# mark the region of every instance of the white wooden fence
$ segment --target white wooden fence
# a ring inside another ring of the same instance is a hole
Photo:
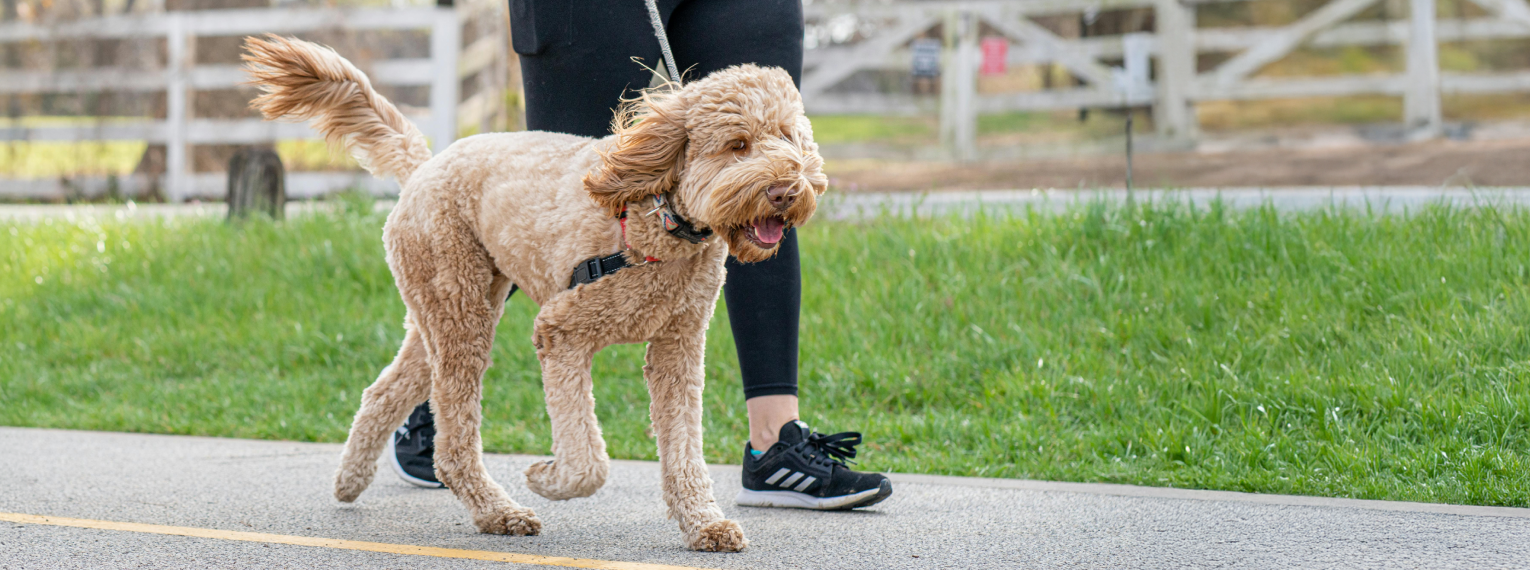
[[[1197,28],[1197,4],[1238,0],[967,0],[959,1],[817,3],[808,7],[809,20],[821,22],[848,15],[877,24],[876,31],[862,41],[807,51],[802,89],[810,113],[921,114],[939,110],[943,140],[956,158],[976,158],[975,125],[978,113],[1152,105],[1159,146],[1191,147],[1198,135],[1193,105],[1202,101],[1384,94],[1404,97],[1405,122],[1415,140],[1437,136],[1441,133],[1441,95],[1530,92],[1530,72],[1442,73],[1438,67],[1437,44],[1445,41],[1530,38],[1530,7],[1525,0],[1470,0],[1492,15],[1486,18],[1437,20],[1434,0],[1408,0],[1411,14],[1406,21],[1345,22],[1380,0],[1333,0],[1289,25],[1280,27]],[[1386,44],[1406,45],[1406,72],[1397,74],[1278,78],[1253,77],[1258,71],[1304,45],[1319,47]],[[861,69],[906,70],[911,66],[910,40],[946,23],[940,98],[888,93],[837,94],[830,89]],[[1010,43],[1006,62],[1011,65],[1054,64],[1063,66],[1084,85],[1037,91],[976,95],[978,22],[1000,32]],[[1035,22],[1032,17],[1127,8],[1151,8],[1156,18],[1155,32],[1079,38],[1063,38]],[[1236,53],[1211,70],[1197,70],[1198,53]],[[1101,59],[1122,59],[1123,65],[1106,65]]]
[[[1530,72],[1442,73],[1438,66],[1438,42],[1530,38],[1530,7],[1525,0],[1470,0],[1492,15],[1488,18],[1437,20],[1433,0],[1411,0],[1408,20],[1347,22],[1377,0],[1335,0],[1283,27],[1203,28],[1196,25],[1197,4],[1238,0],[936,0],[932,1],[812,3],[806,11],[815,23],[846,16],[877,25],[863,40],[808,50],[802,89],[811,113],[905,114],[938,113],[949,157],[977,159],[976,116],[1004,111],[1152,106],[1158,147],[1193,147],[1198,135],[1194,106],[1203,101],[1380,94],[1404,97],[1404,121],[1415,139],[1437,136],[1441,129],[1440,96],[1530,91]],[[459,124],[482,124],[484,116],[503,111],[508,29],[481,35],[467,47],[461,46],[464,23],[505,18],[504,0],[469,0],[454,8],[420,7],[380,9],[272,9],[161,13],[82,20],[49,26],[0,22],[0,44],[85,39],[165,38],[170,58],[164,69],[0,70],[0,93],[166,92],[167,118],[75,126],[29,126],[0,120],[0,141],[134,140],[167,145],[167,172],[162,186],[169,200],[222,196],[224,174],[192,172],[189,148],[199,144],[255,144],[317,137],[306,125],[194,118],[189,102],[195,90],[230,89],[246,80],[237,65],[195,65],[197,38],[340,30],[430,30],[429,58],[374,61],[366,70],[379,85],[429,86],[429,113],[411,115],[438,149],[455,140]],[[1406,45],[1407,63],[1404,73],[1293,78],[1256,77],[1260,70],[1302,46],[1386,45]],[[939,26],[945,31],[940,97],[904,93],[843,93],[833,88],[861,70],[909,70],[911,40]],[[1064,67],[1082,83],[1038,91],[977,94],[979,28],[984,24],[1009,40],[1008,65],[1056,64]],[[1094,37],[1062,37],[1036,22],[1036,17],[1128,8],[1153,9],[1156,31]],[[0,179],[0,197],[42,199],[101,194],[113,182],[124,195],[139,193],[156,181],[132,175],[115,182],[104,178],[28,180]],[[293,172],[288,179],[289,196],[307,197],[357,185],[390,194],[392,185],[350,172]],[[489,69],[501,70],[473,96],[462,102],[458,89],[464,77]],[[1211,70],[1196,69],[1199,53],[1235,53]]]
[[[168,201],[224,196],[225,173],[193,173],[189,152],[193,144],[259,144],[284,140],[321,138],[304,124],[276,123],[256,119],[224,120],[195,118],[190,101],[197,90],[231,89],[249,80],[239,65],[196,65],[197,38],[217,36],[247,36],[267,33],[290,34],[319,31],[429,30],[429,58],[377,60],[363,67],[376,85],[429,86],[428,114],[404,109],[439,150],[457,139],[458,124],[477,124],[504,107],[504,73],[508,49],[507,24],[462,47],[462,25],[474,18],[506,18],[501,0],[475,0],[452,7],[415,7],[380,9],[251,9],[159,13],[80,20],[48,26],[19,23],[0,23],[0,43],[38,42],[83,39],[165,38],[168,64],[162,69],[93,68],[77,70],[27,71],[0,69],[0,93],[166,92],[166,118],[107,122],[86,126],[18,126],[0,118],[0,141],[143,141],[167,146],[163,191]],[[111,183],[127,196],[141,194],[156,181],[137,175],[115,180],[103,178],[37,179],[0,179],[0,197],[46,199],[101,195]],[[288,172],[287,189],[289,197],[310,197],[358,185],[378,193],[397,193],[391,185],[354,172]],[[486,69],[494,70],[473,97],[461,102],[458,89],[464,78]]]

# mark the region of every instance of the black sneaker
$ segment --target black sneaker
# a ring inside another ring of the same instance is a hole
[[[444,488],[436,476],[433,464],[433,439],[436,432],[428,401],[419,405],[410,415],[406,422],[389,439],[388,455],[391,459],[389,463],[397,475],[405,481],[414,485],[427,488]]]
[[[746,442],[743,464],[743,487],[735,502],[743,506],[800,508],[822,510],[846,510],[869,506],[881,502],[892,494],[891,482],[881,474],[856,472],[846,466],[845,461],[856,456],[854,447],[861,442],[861,434],[854,432],[845,432],[826,436],[813,431],[801,421],[792,421],[783,426],[779,434],[779,441],[763,454],[755,456],[750,445]]]

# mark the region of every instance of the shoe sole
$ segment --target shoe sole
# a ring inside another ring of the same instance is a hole
[[[408,483],[418,487],[435,489],[444,488],[444,484],[419,478],[409,474],[404,469],[397,457],[396,442],[393,433],[388,436],[388,444],[386,452],[389,459],[388,463],[398,477]]]
[[[848,510],[872,506],[891,496],[892,492],[890,481],[883,481],[879,487],[853,494],[834,497],[816,497],[792,491],[758,491],[742,489],[736,498],[736,504],[740,506],[761,507],[794,508],[817,510]]]

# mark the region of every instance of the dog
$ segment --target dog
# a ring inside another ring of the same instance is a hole
[[[438,477],[467,507],[479,532],[515,535],[538,535],[542,523],[533,511],[517,504],[483,467],[480,438],[482,379],[503,305],[516,286],[540,306],[531,337],[541,367],[555,459],[525,469],[527,488],[553,501],[590,496],[606,483],[610,462],[595,411],[591,373],[592,355],[613,343],[647,343],[644,377],[651,397],[651,422],[662,470],[663,497],[689,548],[702,551],[740,551],[749,544],[742,529],[718,508],[703,456],[702,415],[705,334],[724,278],[724,260],[730,253],[745,263],[773,256],[785,231],[808,222],[828,184],[798,90],[785,70],[748,65],[730,67],[684,85],[666,84],[625,102],[614,118],[612,135],[599,139],[544,132],[492,133],[463,138],[433,157],[421,132],[371,86],[367,76],[331,49],[301,40],[271,36],[247,38],[243,60],[261,95],[250,104],[268,119],[307,120],[333,145],[345,149],[375,176],[397,178],[402,192],[383,229],[386,258],[406,307],[405,338],[395,359],[363,394],[335,480],[335,498],[352,503],[370,483],[388,438],[415,406],[429,398],[436,418],[435,463]]]

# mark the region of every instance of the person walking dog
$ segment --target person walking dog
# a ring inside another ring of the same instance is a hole
[[[845,462],[854,457],[862,435],[853,431],[824,436],[799,420],[797,370],[801,280],[796,231],[788,229],[774,258],[749,265],[729,257],[724,292],[739,360],[750,432],[742,457],[743,486],[737,505],[838,510],[869,506],[890,497],[893,487],[884,475],[852,471]],[[595,137],[607,136],[616,107],[650,83],[651,72],[633,61],[662,62],[661,45],[642,0],[577,3],[561,0],[510,0],[513,49],[519,55],[525,96],[527,129]],[[729,66],[748,63],[784,68],[800,87],[803,55],[804,22],[801,0],[659,0],[655,3],[676,63],[687,79],[696,79]],[[416,409],[390,440],[392,467],[403,480],[424,487],[441,487],[433,466],[434,420],[427,401]]]

